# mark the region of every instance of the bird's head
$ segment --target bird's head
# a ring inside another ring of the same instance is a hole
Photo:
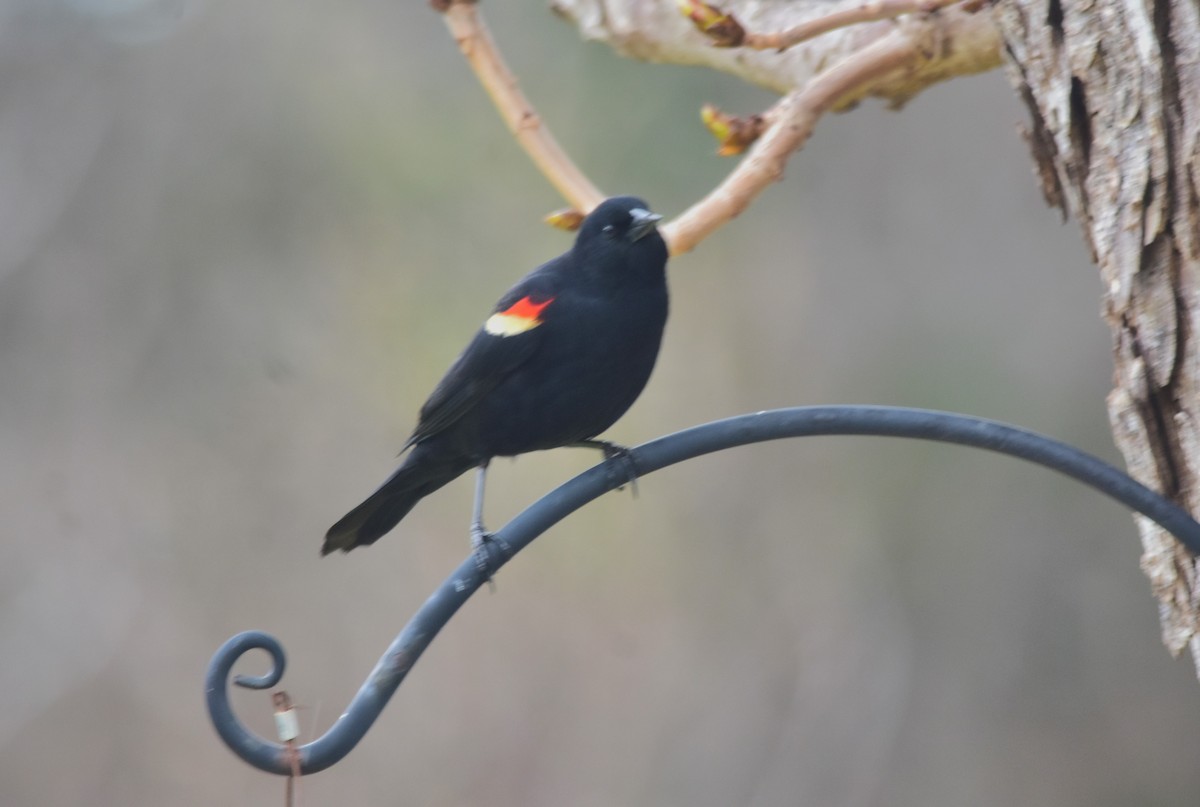
[[[599,268],[611,270],[630,262],[636,264],[635,269],[644,266],[661,271],[667,257],[667,247],[656,226],[663,216],[651,212],[644,200],[630,196],[608,198],[599,205],[584,219],[577,236],[574,248],[576,255]]]

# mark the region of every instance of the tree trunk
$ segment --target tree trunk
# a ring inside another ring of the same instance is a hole
[[[1200,504],[1200,357],[1197,352],[1200,281],[1200,23],[1195,0],[1098,0],[1094,2],[1007,0],[996,7],[1012,81],[1033,116],[1028,137],[1048,201],[1078,219],[1104,280],[1104,313],[1113,334],[1115,388],[1109,396],[1110,417],[1116,441],[1134,477],[1183,503],[1194,514]],[[1146,519],[1137,519],[1145,550],[1142,564],[1158,596],[1165,644],[1176,655],[1188,646],[1199,665],[1197,564],[1168,534]]]

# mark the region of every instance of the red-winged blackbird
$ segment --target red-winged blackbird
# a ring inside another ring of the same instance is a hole
[[[657,356],[668,311],[665,267],[669,251],[654,224],[661,219],[636,197],[616,197],[601,203],[583,222],[572,249],[529,273],[501,298],[493,312],[423,405],[417,426],[403,449],[411,449],[400,466],[375,493],[329,529],[321,554],[373,543],[393,528],[418,501],[470,469],[479,468],[471,535],[478,550],[489,538],[482,525],[483,486],[488,462],[494,457],[573,445],[600,448],[609,459],[624,452],[618,445],[592,439],[613,424],[630,407],[647,383]]]

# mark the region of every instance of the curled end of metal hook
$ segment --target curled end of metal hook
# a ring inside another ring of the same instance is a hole
[[[259,690],[270,688],[278,684],[283,677],[286,661],[283,647],[276,638],[262,631],[247,631],[238,634],[227,641],[216,651],[209,665],[206,677],[206,700],[212,722],[218,733],[234,753],[252,765],[268,772],[288,773],[283,746],[265,740],[251,732],[235,715],[229,702],[228,684],[232,668],[241,657],[251,650],[260,649],[266,651],[271,658],[271,668],[263,675],[236,675],[232,681],[239,686]]]
[[[286,664],[285,652],[277,639],[269,634],[259,631],[246,631],[234,637],[218,650],[210,666],[215,666],[223,661],[223,654],[229,654],[229,670],[243,654],[253,649],[264,649],[271,657],[272,665],[268,672],[260,676],[240,675],[234,676],[233,681],[236,685],[246,688],[260,690],[276,686],[283,677]]]

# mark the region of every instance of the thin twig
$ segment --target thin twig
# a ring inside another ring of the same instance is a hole
[[[475,3],[464,0],[453,0],[434,7],[444,11],[444,18],[460,49],[494,103],[511,132],[542,173],[567,201],[582,212],[587,213],[604,199],[604,195],[575,164],[559,145],[530,102],[522,92],[515,77],[505,63]]]
[[[870,0],[859,6],[840,10],[800,24],[784,32],[772,34],[747,33],[743,46],[754,49],[782,51],[826,33],[852,25],[882,20],[915,13],[931,13],[939,9],[960,2],[960,0]]]
[[[860,5],[838,10],[804,22],[782,32],[762,33],[747,31],[735,17],[705,3],[692,1],[680,4],[683,9],[701,30],[714,40],[713,44],[720,47],[743,47],[758,50],[784,51],[799,44],[835,30],[857,24],[895,18],[907,14],[928,14],[963,0],[868,0]],[[713,20],[718,24],[705,26],[705,20]]]
[[[706,236],[744,211],[755,197],[770,184],[782,178],[788,157],[806,142],[820,117],[858,89],[896,70],[913,64],[924,56],[922,45],[906,32],[897,30],[857,52],[813,79],[804,87],[786,95],[764,115],[772,124],[732,172],[706,196],[661,229],[673,255],[689,252]]]

